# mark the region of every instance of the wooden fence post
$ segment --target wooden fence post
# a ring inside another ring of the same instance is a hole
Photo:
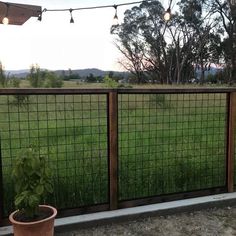
[[[227,151],[227,188],[228,192],[233,192],[234,190],[234,169],[235,149],[235,141],[236,121],[236,92],[232,92],[228,94],[229,109],[228,110],[229,114],[228,115],[228,124]]]
[[[109,146],[109,190],[110,210],[114,210],[118,208],[118,96],[117,91],[111,91],[113,92],[109,92],[108,101],[108,118]]]
[[[1,138],[0,140],[0,225],[1,225],[3,218],[3,214],[4,208],[3,210],[4,206],[3,203],[4,199],[3,186],[3,174],[2,167],[3,169],[2,162],[2,155],[1,142]]]

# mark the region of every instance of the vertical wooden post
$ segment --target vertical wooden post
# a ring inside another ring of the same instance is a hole
[[[4,199],[3,186],[3,174],[2,167],[3,169],[2,162],[2,154],[1,141],[1,137],[0,139],[0,226],[1,226],[3,218],[3,207],[4,207],[3,203]]]
[[[109,189],[110,210],[114,210],[118,208],[118,96],[117,91],[111,91],[113,92],[109,92],[108,99],[108,122],[109,131],[108,129],[109,135]]]
[[[236,122],[236,92],[232,92],[228,94],[229,103],[229,107],[228,112],[229,112],[228,117],[228,135],[227,142],[228,140],[227,151],[227,188],[228,192],[233,192],[234,190],[234,168],[235,148],[235,142]]]

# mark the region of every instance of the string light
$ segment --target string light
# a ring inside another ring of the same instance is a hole
[[[113,19],[113,25],[117,25],[119,24],[118,20],[117,9],[119,6],[124,6],[138,4],[145,2],[146,1],[137,1],[133,2],[125,3],[113,5],[104,5],[98,6],[86,7],[74,8],[56,9],[47,9],[45,8],[41,13],[38,18],[39,22],[40,21],[42,20],[42,16],[44,12],[58,12],[69,11],[71,15],[70,23],[74,23],[74,20],[72,14],[73,11],[86,10],[98,9],[107,8],[115,8],[115,15]]]
[[[117,13],[117,5],[115,5],[113,6],[115,10],[115,14],[113,18],[113,24],[111,25],[115,26],[119,25],[119,21]]]
[[[74,20],[72,14],[73,9],[70,8],[69,10],[71,18],[70,21],[70,23],[74,23]]]
[[[40,13],[40,15],[38,17],[38,21],[42,21],[42,13]]]
[[[171,7],[173,0],[169,0],[169,6],[164,15],[164,19],[167,23],[171,18]]]
[[[2,21],[2,22],[4,25],[8,25],[9,23],[8,12],[9,8],[9,4],[7,3],[5,3],[6,7],[6,12],[5,16]]]
[[[169,21],[171,18],[171,11],[170,6],[166,11],[164,15],[164,19],[165,21]]]
[[[38,21],[42,21],[42,17],[44,12],[56,12],[69,11],[70,15],[70,23],[74,23],[74,19],[72,13],[73,11],[86,10],[98,9],[105,8],[115,8],[115,14],[113,18],[113,26],[115,25],[119,25],[117,10],[117,8],[121,6],[125,6],[143,3],[144,2],[151,2],[151,0],[147,1],[138,1],[126,3],[124,3],[113,5],[94,6],[90,7],[71,8],[61,9],[48,9],[44,8],[43,11],[41,11],[38,17]],[[0,1],[2,3],[6,4],[7,8],[7,12],[5,17],[4,17],[2,21],[4,25],[9,23],[8,14],[8,9],[10,5],[12,5],[16,7],[17,7],[19,6],[12,4],[14,3],[8,3],[2,2]],[[165,21],[169,21],[171,17],[171,11],[169,6],[164,15],[164,19]],[[24,9],[23,8],[28,10],[28,8],[20,7],[18,7]],[[170,0],[170,6],[171,4],[172,0]]]
[[[47,10],[45,7],[42,12],[41,11],[38,17],[38,21],[42,22],[40,21],[42,21],[42,16],[43,12],[46,12]]]

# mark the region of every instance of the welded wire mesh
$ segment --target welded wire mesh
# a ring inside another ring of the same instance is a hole
[[[4,213],[6,217],[13,208],[13,194],[14,196],[13,184],[10,176],[13,165],[17,156],[22,149],[27,148],[32,144],[39,148],[41,154],[48,155],[48,161],[51,169],[54,186],[54,193],[48,198],[48,203],[54,205],[59,209],[70,208],[74,208],[108,202],[108,174],[107,151],[107,99],[106,95],[86,95],[30,95],[0,96],[0,120],[1,142],[1,150],[3,169]]]
[[[119,199],[124,200],[155,196],[166,194],[185,192],[225,186],[226,182],[225,174],[226,168],[226,139],[227,109],[226,94],[216,94],[195,93],[191,94],[119,94]]]

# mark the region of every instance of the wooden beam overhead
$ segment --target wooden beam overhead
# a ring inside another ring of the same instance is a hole
[[[7,17],[9,20],[9,25],[23,25],[29,18],[33,17],[37,17],[41,14],[42,10],[42,7],[40,6],[32,5],[20,4],[16,3],[0,2],[0,24],[2,24],[2,21],[4,17]]]

